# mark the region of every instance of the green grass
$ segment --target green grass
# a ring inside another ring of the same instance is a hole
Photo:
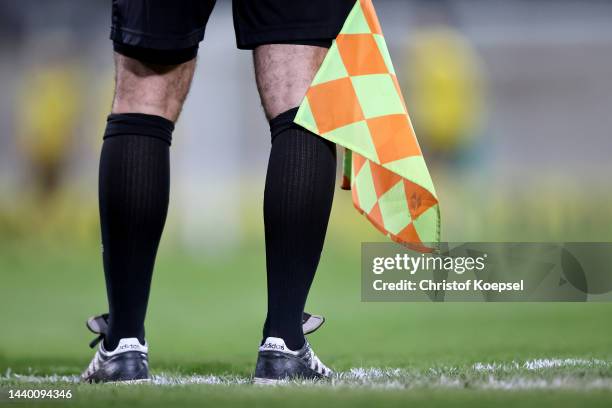
[[[358,247],[331,246],[325,254],[310,298],[309,311],[325,314],[329,322],[310,338],[321,358],[341,373],[360,366],[401,369],[389,378],[366,377],[364,381],[350,379],[335,385],[297,385],[271,389],[235,384],[231,377],[246,381],[253,367],[265,306],[264,267],[260,242],[246,245],[234,256],[207,262],[175,250],[162,250],[155,278],[147,324],[153,374],[219,376],[225,383],[174,386],[91,386],[64,384],[74,390],[73,403],[94,406],[120,400],[134,405],[165,406],[169,404],[254,405],[310,405],[317,402],[351,406],[416,404],[434,406],[453,402],[467,405],[548,405],[609,404],[612,399],[611,341],[612,327],[609,323],[612,304],[500,304],[360,303]],[[0,338],[0,387],[59,387],[58,383],[31,384],[14,376],[77,375],[86,365],[92,353],[86,346],[91,337],[82,324],[88,315],[106,310],[103,283],[97,253],[86,245],[39,247],[23,244],[6,247],[1,253],[2,286],[0,290],[3,327]],[[522,365],[531,359],[585,359],[576,367],[571,365],[549,369],[527,370]],[[474,370],[476,363],[498,363],[492,371]],[[495,389],[486,388],[492,378]]]
[[[522,407],[562,406],[567,407],[609,407],[610,393],[606,391],[574,392],[562,390],[550,392],[527,391],[523,392],[509,391],[487,391],[455,390],[440,392],[428,389],[420,389],[407,392],[400,390],[387,390],[311,388],[300,387],[263,389],[249,386],[225,386],[193,385],[184,387],[164,388],[149,386],[123,387],[109,386],[83,386],[73,387],[74,397],[66,406],[108,407],[119,402],[126,406],[212,406],[284,407],[303,406],[365,407],[385,406],[390,407],[422,406],[435,407],[464,406],[469,407],[511,406]],[[54,401],[28,402],[28,406],[61,406],[62,402]]]
[[[212,377],[221,384],[151,385],[126,386],[104,385],[94,386],[45,380],[45,376],[60,375],[71,381],[88,363],[93,353],[86,345],[93,336],[83,327],[86,317],[107,310],[95,228],[81,228],[82,234],[60,233],[37,237],[0,240],[0,403],[5,402],[5,389],[68,387],[74,391],[73,406],[107,406],[111,403],[148,406],[294,406],[443,406],[609,406],[612,402],[612,304],[598,303],[573,304],[567,303],[361,303],[360,298],[360,241],[381,239],[365,220],[355,215],[344,197],[334,210],[349,215],[333,218],[326,248],[310,297],[307,310],[327,316],[327,325],[309,338],[321,359],[343,375],[333,384],[296,384],[266,389],[246,384],[253,368],[265,309],[265,276],[262,234],[259,222],[245,222],[247,240],[234,250],[215,255],[184,252],[176,243],[171,227],[165,237],[157,263],[147,320],[147,331],[153,375],[209,383]],[[553,359],[552,367],[529,367],[538,359]],[[389,369],[379,376],[370,370],[360,378],[358,368]]]

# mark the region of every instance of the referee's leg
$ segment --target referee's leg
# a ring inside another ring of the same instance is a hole
[[[116,81],[115,92],[112,109],[112,114],[139,113],[158,116],[173,122],[177,121],[191,84],[197,59],[174,65],[160,65],[140,61],[115,52]]]
[[[270,336],[282,338],[290,349],[297,350],[303,346],[305,341],[302,330],[302,315],[309,290],[317,268],[324,241],[333,199],[336,167],[336,145],[292,123],[296,111],[324,58],[327,52],[326,48],[311,45],[269,44],[254,48],[254,58],[257,83],[263,107],[270,124],[272,136],[272,145],[266,179],[264,198],[264,216],[267,266],[268,304],[267,317],[263,332],[264,339]]]
[[[168,207],[170,175],[169,152],[174,124],[178,118],[189,89],[195,67],[195,59],[175,65],[161,65],[148,63],[115,52],[116,85],[112,111],[108,118],[101,155],[99,174],[99,203],[103,250],[103,258],[110,317],[108,332],[104,340],[106,350],[114,350],[121,338],[136,338],[144,345],[144,323],[156,254],[164,226]]]

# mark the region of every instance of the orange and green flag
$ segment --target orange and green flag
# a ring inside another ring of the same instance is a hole
[[[334,40],[297,113],[295,123],[345,148],[343,188],[352,190],[353,204],[375,227],[395,241],[423,251],[435,250],[440,240],[440,213],[436,192],[413,129],[381,28],[371,0],[358,0],[349,15],[338,37]]]

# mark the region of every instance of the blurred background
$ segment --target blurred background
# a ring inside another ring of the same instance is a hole
[[[612,140],[612,2],[603,0],[374,0],[417,133],[441,201],[443,239],[449,241],[612,241],[612,194],[610,187]],[[97,163],[106,116],[110,107],[113,85],[112,45],[109,40],[110,0],[0,0],[0,316],[4,317],[0,334],[0,354],[14,366],[21,356],[43,355],[37,346],[45,338],[51,350],[78,349],[77,358],[87,355],[81,323],[87,316],[105,310],[97,211]],[[149,334],[161,344],[174,344],[163,356],[169,359],[183,357],[180,344],[190,344],[216,327],[233,337],[228,343],[250,357],[253,350],[241,346],[255,342],[265,308],[262,206],[263,184],[269,148],[269,133],[255,87],[250,53],[235,48],[230,2],[219,0],[200,49],[195,81],[174,136],[172,150],[172,197],[165,235],[161,244],[149,316]],[[430,322],[436,316],[452,326],[471,327],[465,309],[478,325],[489,323],[497,332],[490,340],[490,349],[528,344],[548,328],[558,336],[559,320],[551,320],[551,306],[541,306],[526,316],[526,306],[498,307],[455,306],[365,305],[359,303],[359,258],[361,242],[386,240],[352,208],[349,192],[337,191],[325,252],[310,302],[337,321],[336,329],[350,329],[354,311],[362,312],[382,334],[397,329],[397,315],[427,333],[439,333],[439,344],[411,332],[396,338],[397,346],[408,340],[427,348],[458,340],[444,335],[443,328]],[[511,346],[504,325],[494,323],[500,316],[526,322],[533,331]],[[565,307],[564,315],[586,331],[599,327],[598,320],[583,320],[586,311]],[[229,311],[222,317],[210,317],[218,306]],[[185,338],[170,340],[170,333],[191,333]],[[607,342],[604,334],[590,346]],[[589,309],[606,315],[610,309]],[[210,347],[228,340],[215,339]]]

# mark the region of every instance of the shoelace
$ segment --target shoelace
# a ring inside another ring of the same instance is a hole
[[[104,339],[107,333],[108,329],[108,324],[109,314],[105,313],[100,315],[91,317],[86,321],[86,327],[93,333],[99,335],[89,343],[90,348],[95,348],[98,343]]]
[[[109,313],[105,313],[100,315],[90,317],[86,323],[86,327],[93,333],[99,335],[89,343],[90,348],[95,348],[106,336],[108,329]],[[304,334],[310,334],[317,330],[325,322],[325,318],[322,316],[314,315],[304,312],[302,318],[302,325],[304,330]]]

